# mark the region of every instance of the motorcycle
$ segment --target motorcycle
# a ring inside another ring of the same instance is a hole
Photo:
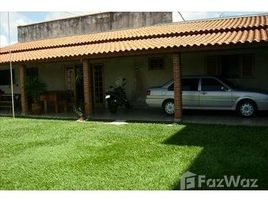
[[[122,84],[116,87],[110,86],[110,90],[106,92],[106,94],[105,98],[107,102],[109,111],[112,113],[116,113],[118,109],[118,107],[123,106],[128,109],[130,108],[130,105],[125,92],[126,80],[127,79],[122,79]]]

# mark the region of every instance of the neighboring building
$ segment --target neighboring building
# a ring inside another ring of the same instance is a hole
[[[24,85],[25,73],[34,74],[42,81],[46,83],[49,91],[57,91],[72,90],[76,97],[82,99],[85,103],[86,114],[91,115],[94,110],[99,107],[105,107],[104,94],[106,90],[118,80],[122,78],[127,78],[127,94],[133,106],[145,106],[144,101],[146,88],[160,85],[175,77],[175,100],[176,110],[175,119],[182,118],[180,77],[186,75],[215,75],[222,76],[247,88],[267,90],[268,86],[267,80],[268,76],[268,15],[251,16],[191,21],[164,24],[138,28],[133,28],[96,33],[39,40],[28,42],[20,42],[0,50],[0,69],[8,69],[9,56],[8,52],[12,50],[12,61],[15,67],[15,91],[22,95],[22,111],[28,113],[27,100]],[[75,76],[83,73],[83,78],[80,83],[75,82]],[[1,85],[0,89],[9,92],[9,86]],[[23,37],[26,41],[30,38],[36,38],[32,35]],[[2,71],[0,75],[6,73]]]
[[[63,19],[56,20],[33,24],[22,26],[18,26],[18,42],[25,42],[44,39],[60,37],[92,33],[103,32],[122,29],[132,28],[136,28],[164,23],[168,23],[172,22],[172,12],[106,12],[104,13],[100,13],[82,16]]]

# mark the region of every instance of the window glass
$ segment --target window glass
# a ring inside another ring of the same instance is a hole
[[[252,78],[254,74],[254,55],[252,54],[238,54],[234,55],[221,55],[207,56],[206,59],[206,71],[207,75],[215,76],[219,76],[228,79],[250,78]]]
[[[174,83],[173,83],[168,87],[168,91],[174,91]]]
[[[218,81],[214,79],[209,78],[207,79],[202,79],[202,91],[221,91],[225,89],[225,87]]]
[[[253,77],[253,71],[254,59],[253,55],[244,55],[242,58],[242,77],[245,78],[249,78]]]
[[[10,85],[10,70],[0,70],[0,85]],[[13,83],[15,83],[15,75],[14,70],[12,71],[13,75]]]
[[[182,79],[182,90],[185,91],[198,91],[198,87],[199,79],[195,78],[191,78],[186,79]]]
[[[231,81],[224,78],[220,78],[221,81],[226,85],[233,89],[238,88],[238,85]]]
[[[226,56],[221,56],[221,76],[223,76],[225,78],[239,78],[240,76],[240,55],[224,55]]]
[[[155,57],[153,58],[149,58],[149,70],[159,70],[164,69],[164,59],[161,57]]]
[[[207,75],[214,76],[218,76],[220,73],[220,60],[219,56],[208,56],[206,59],[206,67]]]

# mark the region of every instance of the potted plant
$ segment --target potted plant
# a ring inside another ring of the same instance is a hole
[[[32,110],[32,114],[34,114],[38,115],[42,113],[42,105],[40,101],[40,95],[44,93],[46,90],[46,84],[39,81],[40,80],[36,77],[28,77],[26,81],[26,91],[28,95],[31,99],[32,104],[31,105]]]
[[[73,106],[73,109],[75,113],[76,113],[79,118],[78,121],[84,121],[86,118],[84,111],[84,105],[82,104],[78,104],[80,105]]]

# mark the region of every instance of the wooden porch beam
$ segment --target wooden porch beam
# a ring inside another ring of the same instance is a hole
[[[21,102],[21,111],[23,115],[28,114],[29,111],[28,106],[28,100],[26,92],[26,88],[25,84],[26,78],[26,66],[22,64],[20,64],[19,67],[20,83]]]
[[[92,115],[93,110],[92,97],[92,89],[91,85],[92,81],[91,80],[91,72],[88,60],[83,60],[83,76],[84,94],[84,111],[86,116],[89,117],[91,115]]]
[[[173,63],[173,69],[174,87],[174,98],[175,112],[174,121],[176,122],[180,122],[182,118],[182,95],[181,78],[181,55],[179,52],[178,54],[174,54],[172,55]]]

